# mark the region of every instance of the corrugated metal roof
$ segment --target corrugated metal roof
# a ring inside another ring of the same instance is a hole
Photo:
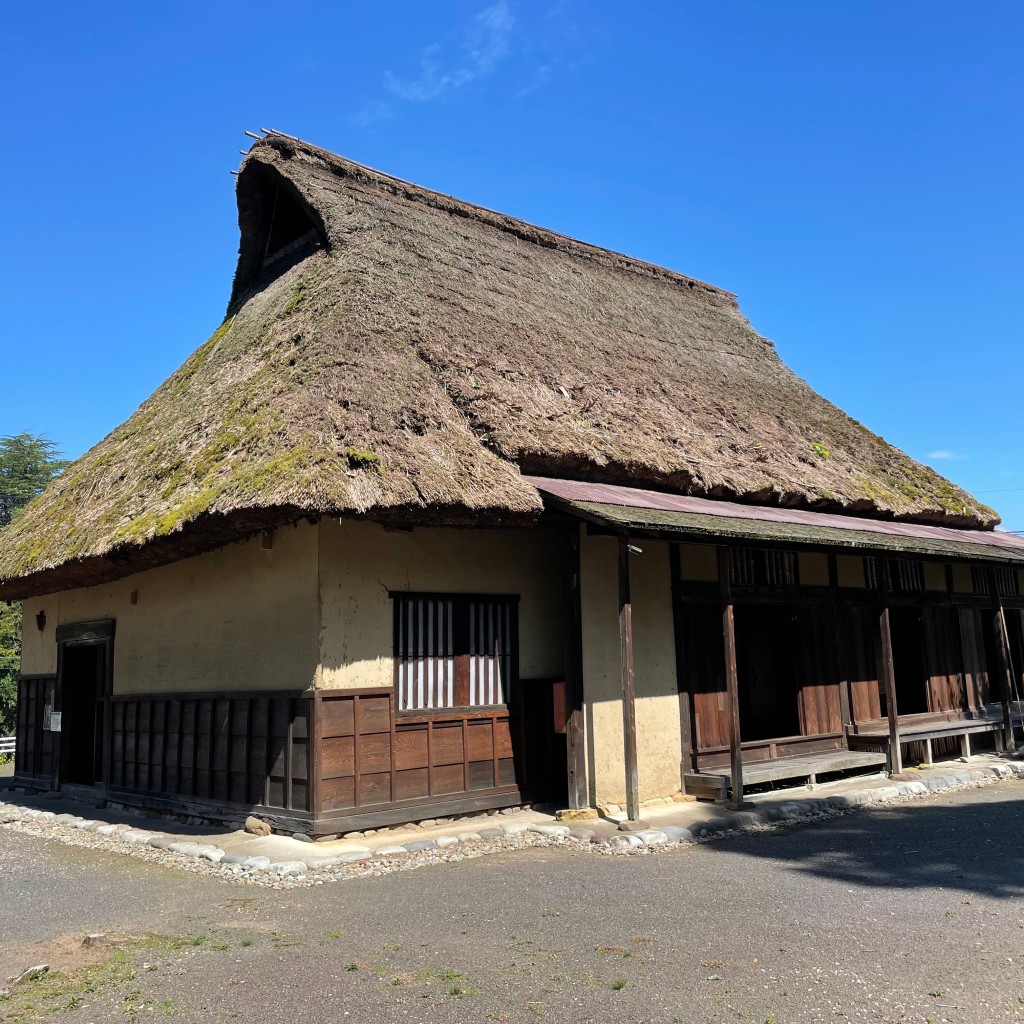
[[[664,493],[621,486],[528,476],[524,478],[546,497],[577,507],[578,511],[620,527],[651,531],[662,530],[695,534],[707,538],[717,535],[732,538],[795,542],[934,555],[946,555],[1024,564],[1024,538],[1005,532],[958,529],[933,525],[875,520],[861,517],[746,504]]]

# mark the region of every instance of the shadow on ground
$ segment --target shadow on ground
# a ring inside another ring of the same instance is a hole
[[[1024,832],[1024,785],[1010,782],[996,788],[914,801],[889,807],[861,810],[820,824],[792,827],[770,835],[749,836],[734,842],[712,843],[705,848],[782,862],[789,869],[849,884],[906,890],[927,887],[954,889],[1001,899],[1024,897],[1024,849],[1020,838]]]

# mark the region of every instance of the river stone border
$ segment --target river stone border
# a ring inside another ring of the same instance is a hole
[[[75,846],[130,855],[167,867],[183,869],[239,883],[277,888],[317,885],[340,879],[382,875],[413,868],[472,859],[492,853],[536,847],[567,847],[604,855],[651,854],[739,834],[825,820],[866,807],[913,800],[946,790],[978,788],[1009,779],[1024,779],[1024,762],[1008,762],[977,768],[966,768],[928,777],[818,798],[802,798],[750,811],[733,812],[713,819],[693,821],[686,826],[668,824],[631,833],[601,834],[594,829],[559,824],[511,822],[474,831],[410,841],[402,845],[359,846],[299,859],[274,862],[265,856],[229,853],[213,844],[187,840],[125,824],[107,824],[98,820],[0,802],[0,826],[19,832],[52,839]]]

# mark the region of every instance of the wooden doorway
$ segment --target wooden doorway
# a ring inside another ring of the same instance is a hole
[[[106,786],[109,763],[108,753],[110,733],[110,698],[112,687],[112,663],[113,621],[105,621],[66,625],[58,628],[58,672],[55,709],[59,714],[59,725],[52,723],[59,735],[58,775],[56,785]]]
[[[798,625],[798,608],[788,605],[737,605],[735,611],[740,691],[740,715],[744,741],[761,740],[799,735],[802,731],[800,709],[801,691],[799,666],[800,640]]]
[[[925,658],[925,644],[924,621],[922,610],[918,608],[894,608],[890,610],[896,702],[899,715],[920,714],[930,711],[929,692],[930,680]]]

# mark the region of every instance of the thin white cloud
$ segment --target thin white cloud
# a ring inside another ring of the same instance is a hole
[[[385,78],[387,90],[397,98],[408,102],[421,103],[440,98],[491,74],[510,53],[512,34],[515,20],[505,0],[501,0],[476,15],[464,36],[455,55],[449,58],[440,44],[432,44],[421,51],[418,74],[412,77],[404,77],[388,71]]]
[[[545,88],[558,73],[576,73],[593,59],[586,51],[594,34],[593,21],[585,19],[582,0],[558,0],[545,11],[541,24],[519,23],[513,0],[493,0],[443,42],[434,41],[417,52],[414,69],[384,71],[381,96],[368,100],[349,118],[356,127],[367,129],[400,116],[405,105],[421,105],[450,99],[501,71],[507,76],[506,94],[520,101]]]
[[[949,450],[941,449],[929,453],[928,458],[932,460],[940,460],[959,461],[969,458],[965,455],[956,453]]]
[[[374,101],[366,104],[351,117],[352,123],[361,128],[367,128],[380,122],[392,119],[397,115],[393,105],[384,101]]]

